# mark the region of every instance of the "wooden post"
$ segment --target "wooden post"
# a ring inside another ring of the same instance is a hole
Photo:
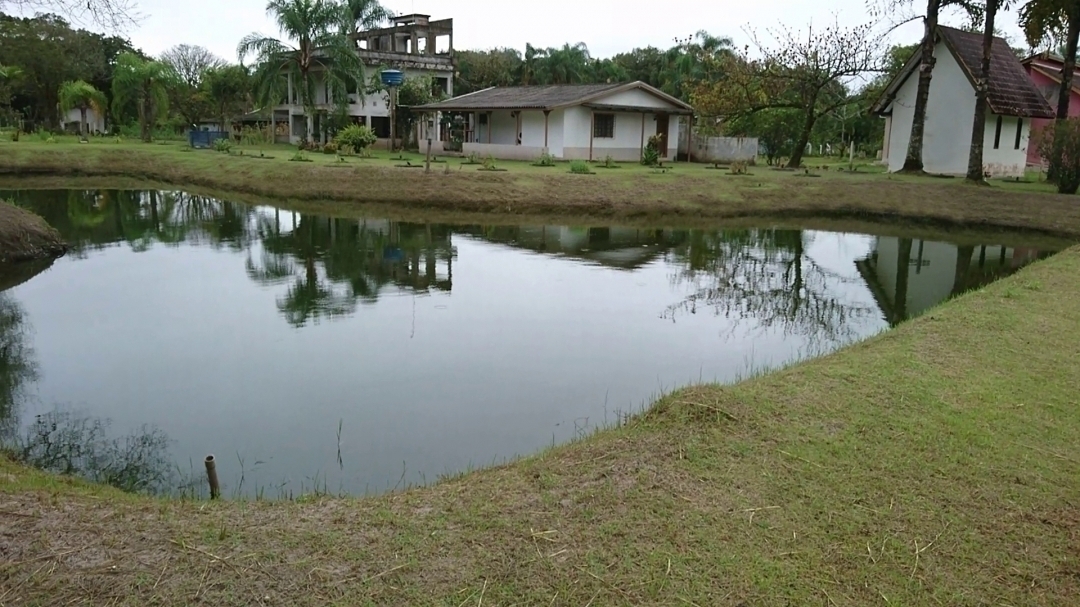
[[[645,133],[646,119],[646,113],[642,111],[641,120],[641,131],[640,154],[639,161],[644,162]]]
[[[589,156],[588,160],[591,162],[593,159],[594,137],[595,131],[595,110],[590,110],[590,116],[591,120],[590,125],[590,137],[589,152]]]
[[[431,173],[431,161],[432,139],[432,126],[434,122],[434,119],[430,119],[427,125],[427,141],[426,164],[426,173]]]
[[[205,465],[210,491],[211,499],[216,501],[220,496],[220,489],[219,482],[216,470],[215,458],[212,454],[205,457]]]
[[[544,144],[544,153],[549,155],[549,118],[550,110],[544,110],[545,125]]]

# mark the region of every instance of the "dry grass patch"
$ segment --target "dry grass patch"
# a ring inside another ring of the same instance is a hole
[[[0,200],[0,263],[18,262],[51,258],[63,254],[67,249],[59,233],[38,216],[4,201]]]
[[[10,604],[227,605],[1067,605],[1080,595],[1080,458],[1074,456],[1080,433],[1080,250],[1074,249],[941,307],[916,321],[830,356],[732,386],[700,386],[680,391],[617,429],[514,463],[401,494],[369,499],[316,499],[285,503],[191,503],[140,498],[0,463],[0,603]]]

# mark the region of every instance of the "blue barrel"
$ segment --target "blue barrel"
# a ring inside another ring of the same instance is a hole
[[[389,69],[381,71],[381,80],[384,85],[390,87],[397,87],[402,85],[404,80],[405,75],[402,71],[394,69]]]

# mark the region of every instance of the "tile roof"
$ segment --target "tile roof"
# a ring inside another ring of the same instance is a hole
[[[585,103],[609,93],[635,88],[641,88],[669,102],[677,107],[689,110],[690,106],[655,89],[641,82],[632,83],[549,85],[520,86],[514,87],[493,87],[447,100],[414,108],[429,111],[459,111],[505,109],[552,109]]]
[[[994,113],[1003,115],[1042,118],[1053,118],[1055,113],[1035,86],[1020,61],[1013,52],[1007,41],[995,36],[991,54],[991,66],[988,93],[988,104]],[[940,26],[939,33],[956,58],[970,80],[974,83],[981,69],[983,35],[948,27]]]
[[[988,91],[988,104],[991,111],[1002,115],[1041,118],[1053,118],[1055,113],[1033,82],[1021,62],[1013,52],[1007,41],[996,36],[991,55],[991,70]],[[983,35],[939,25],[937,35],[938,41],[944,41],[974,89],[976,78],[981,69]],[[884,113],[892,102],[897,92],[907,79],[916,73],[920,64],[920,53],[916,52],[884,91],[872,110],[878,113]]]

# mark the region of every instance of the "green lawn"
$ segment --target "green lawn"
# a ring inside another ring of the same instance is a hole
[[[595,175],[571,175],[568,162],[541,168],[526,162],[495,162],[499,172],[481,171],[482,166],[463,164],[462,158],[440,157],[430,175],[424,172],[421,155],[407,153],[403,160],[377,149],[369,159],[305,152],[305,162],[291,162],[297,151],[292,146],[238,147],[230,154],[190,149],[181,142],[144,143],[103,138],[83,145],[68,137],[49,144],[34,136],[25,136],[18,143],[0,137],[0,187],[142,187],[158,184],[244,201],[318,205],[331,214],[415,215],[428,219],[448,214],[517,223],[557,220],[565,222],[681,226],[738,222],[778,224],[816,220],[905,222],[938,229],[1020,230],[1067,237],[1080,236],[1080,207],[1074,197],[1055,195],[1047,183],[995,181],[988,187],[970,186],[961,179],[888,175],[877,165],[862,165],[854,174],[815,158],[808,159],[809,171],[780,171],[764,166],[751,167],[749,175],[734,175],[705,165],[678,163],[662,171],[627,162],[612,170],[594,166]]]
[[[371,499],[307,499],[290,502],[178,502],[136,497],[0,462],[0,603],[26,605],[94,604],[99,605],[700,605],[884,605],[1070,605],[1080,596],[1080,252],[1073,249],[840,353],[730,386],[707,385],[680,390],[624,425],[506,466],[475,472],[427,488]]]

